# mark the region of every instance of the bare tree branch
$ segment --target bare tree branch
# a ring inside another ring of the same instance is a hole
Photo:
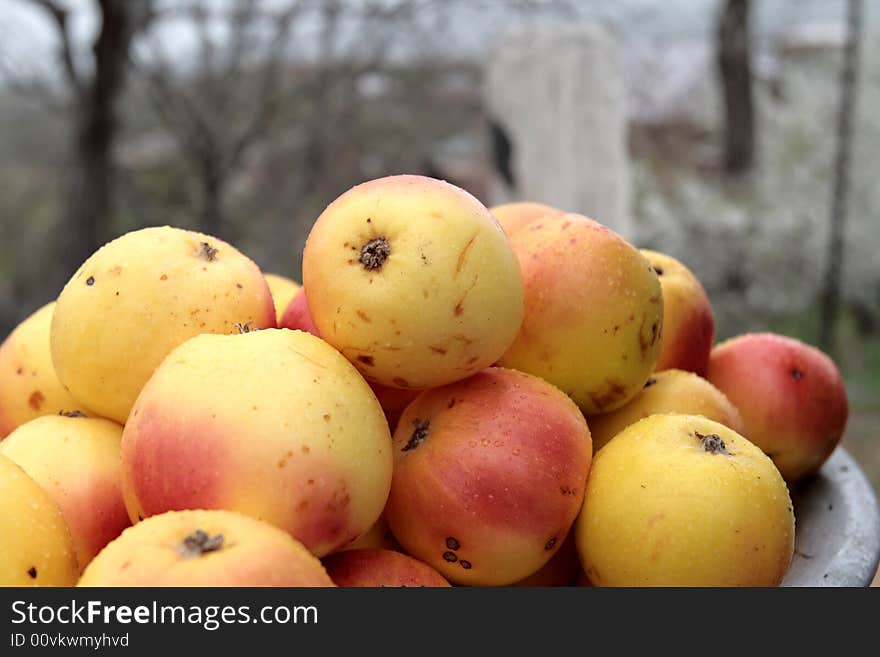
[[[72,43],[69,27],[69,13],[67,9],[53,0],[28,0],[34,5],[43,9],[50,18],[55,26],[59,41],[58,50],[58,58],[66,77],[67,82],[75,97],[79,98],[83,93],[83,83],[74,59]]]
[[[288,40],[292,24],[299,11],[299,6],[293,5],[277,17],[274,35],[268,46],[266,59],[263,69],[254,113],[249,123],[234,141],[230,150],[226,167],[233,168],[237,166],[246,149],[254,143],[267,129],[278,108],[278,92],[280,68],[284,51],[284,44]],[[240,59],[242,51],[237,55]]]

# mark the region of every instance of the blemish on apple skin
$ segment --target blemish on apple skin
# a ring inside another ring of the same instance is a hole
[[[374,366],[374,360],[372,356],[366,355],[360,355],[356,357],[358,361],[368,366]]]
[[[360,309],[356,311],[357,316],[362,320],[367,323],[371,323],[371,319],[370,318],[364,311]]]
[[[407,380],[401,377],[396,377],[391,381],[397,386],[403,388],[409,388],[410,385]]]
[[[423,420],[419,418],[414,418],[413,423],[414,429],[408,441],[401,450],[403,453],[417,448],[428,439],[429,434],[430,420]]]
[[[34,391],[30,396],[28,402],[30,407],[38,412],[40,410],[42,405],[45,400],[45,397],[41,391]]]
[[[457,561],[457,556],[454,552],[450,551],[445,551],[442,556],[444,560],[450,563],[453,563]]]
[[[457,278],[462,270],[467,259],[468,254],[472,246],[478,235],[479,234],[474,234],[466,244],[460,253],[457,260],[455,270],[453,275],[453,279]]]
[[[432,352],[442,355],[445,355],[448,351],[444,348],[433,345],[429,347]]]
[[[95,282],[95,278],[93,276],[89,276],[86,281],[86,284],[89,286],[93,286]]]

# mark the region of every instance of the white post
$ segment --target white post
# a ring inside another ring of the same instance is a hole
[[[502,154],[508,146],[514,186],[508,184],[498,168],[494,169],[490,191],[490,204],[521,200],[540,202],[587,215],[629,238],[632,234],[624,79],[618,39],[605,28],[593,22],[570,24],[532,24],[506,34],[494,44],[487,66],[484,94],[489,120],[497,126],[494,142]]]

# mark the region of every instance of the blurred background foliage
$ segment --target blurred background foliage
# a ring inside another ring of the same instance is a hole
[[[299,279],[301,251],[310,226],[322,209],[348,187],[370,178],[402,172],[433,175],[463,186],[490,206],[499,163],[487,116],[484,79],[493,48],[504,48],[505,31],[528,22],[598,22],[620,42],[626,91],[632,243],[676,256],[698,274],[714,305],[719,340],[745,331],[772,330],[799,337],[832,353],[846,376],[854,411],[846,441],[880,487],[880,451],[875,446],[880,407],[880,188],[874,180],[880,146],[879,0],[448,0],[0,0],[0,335],[56,295],[77,266],[100,245],[125,231],[162,223],[198,229],[232,242],[268,271]]]

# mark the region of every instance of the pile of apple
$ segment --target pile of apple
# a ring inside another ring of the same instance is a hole
[[[713,311],[698,278],[673,257],[637,248],[596,220],[530,202],[487,208],[464,190],[432,178],[400,175],[366,182],[342,194],[316,219],[302,255],[303,285],[264,273],[236,248],[214,237],[167,226],[129,232],[105,245],[80,266],[57,299],[17,326],[0,349],[0,585],[192,586],[426,586],[471,585],[773,586],[781,583],[793,556],[795,521],[788,487],[816,473],[840,440],[847,418],[847,394],[835,364],[819,350],[790,338],[766,333],[743,335],[716,345]]]

